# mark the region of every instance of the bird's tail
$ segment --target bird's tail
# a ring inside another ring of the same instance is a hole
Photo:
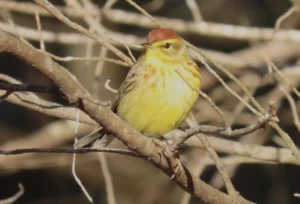
[[[88,146],[90,146],[94,148],[99,148],[107,146],[111,141],[112,141],[113,137],[112,135],[108,135],[106,130],[102,128],[101,128],[96,131],[92,132],[92,133],[83,137],[77,141],[74,145],[75,148],[82,148]]]

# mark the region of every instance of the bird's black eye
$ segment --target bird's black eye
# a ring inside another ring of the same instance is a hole
[[[169,43],[165,43],[164,46],[164,48],[169,49],[171,46],[171,44]]]

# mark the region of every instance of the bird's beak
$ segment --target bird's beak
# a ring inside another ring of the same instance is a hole
[[[152,46],[150,44],[146,42],[147,43],[142,43],[141,46],[143,46],[144,48],[148,48]]]

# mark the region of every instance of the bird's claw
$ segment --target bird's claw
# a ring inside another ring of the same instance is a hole
[[[175,161],[171,163],[174,164],[170,166],[172,166],[173,173],[170,178],[170,179],[174,179],[175,177],[178,173],[183,167],[182,163],[180,159],[180,155],[178,150],[174,148],[172,144],[163,142],[164,141],[159,140],[155,138],[154,137],[153,141],[155,145],[161,149],[161,153],[168,159],[172,160],[175,159]]]

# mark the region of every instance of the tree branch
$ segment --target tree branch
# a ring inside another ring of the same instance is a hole
[[[0,81],[0,90],[5,90],[12,93],[13,92],[28,92],[43,93],[56,94],[60,94],[59,90],[57,87],[53,86],[44,86],[29,84],[17,84],[1,83]]]
[[[248,126],[244,128],[234,130],[217,127],[213,126],[205,125],[200,125],[195,128],[191,128],[187,130],[181,135],[176,137],[173,144],[172,145],[173,150],[175,150],[179,148],[184,142],[192,136],[197,134],[200,133],[222,137],[230,137],[228,138],[238,137],[249,134],[255,131],[264,127],[264,125],[271,121],[278,121],[275,110],[274,103],[272,103],[274,102],[270,103],[269,113],[255,124]]]
[[[108,148],[94,149],[96,148],[80,148],[76,149],[72,148],[21,148],[23,149],[5,150],[0,150],[0,154],[5,155],[25,154],[28,153],[60,153],[75,154],[73,153],[80,154],[84,154],[94,152],[99,152],[114,153],[118,154],[131,156],[135,157],[139,157],[143,158],[142,156],[137,154],[134,152],[127,150],[118,149]]]

